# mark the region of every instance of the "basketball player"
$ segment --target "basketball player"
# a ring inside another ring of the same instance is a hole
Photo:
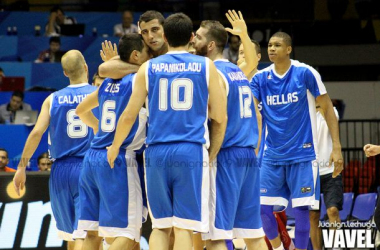
[[[334,113],[332,104],[318,72],[308,65],[289,59],[292,49],[290,36],[283,32],[277,32],[271,38],[268,45],[269,59],[274,63],[265,69],[258,72],[252,79],[251,88],[255,98],[263,103],[263,117],[265,121],[267,132],[261,170],[261,201],[262,207],[261,212],[264,230],[272,245],[275,250],[283,248],[277,229],[277,224],[273,212],[273,205],[287,206],[290,197],[295,211],[295,243],[296,249],[306,249],[308,244],[310,227],[308,206],[315,203],[315,186],[318,167],[312,162],[316,159],[317,151],[315,97],[324,111],[326,121],[330,131],[333,143],[333,148],[330,158],[330,163],[334,162],[334,178],[342,171],[343,165],[337,120]]]
[[[113,165],[123,140],[129,133],[139,111],[147,97],[147,104],[149,116],[149,128],[146,142],[145,161],[147,196],[153,230],[149,240],[150,249],[169,249],[169,235],[173,229],[175,236],[174,250],[192,250],[192,231],[207,232],[209,216],[207,207],[209,190],[209,171],[208,162],[216,157],[223,140],[226,124],[226,94],[219,82],[215,66],[209,59],[187,53],[189,42],[193,39],[192,28],[192,21],[185,14],[179,13],[170,16],[165,20],[164,29],[165,38],[169,45],[169,52],[143,64],[137,74],[135,87],[130,102],[120,118],[113,144],[108,150],[108,161]],[[208,131],[207,122],[209,117],[211,121],[211,142],[208,154]]]
[[[60,238],[68,242],[68,248],[72,250],[74,246],[73,241],[75,239],[75,249],[81,249],[83,240],[85,236],[85,232],[76,230],[77,226],[79,211],[79,193],[78,189],[79,177],[83,159],[85,153],[89,147],[93,135],[93,131],[79,119],[75,112],[77,105],[88,95],[97,89],[95,87],[88,84],[88,67],[82,54],[76,50],[70,50],[63,56],[61,61],[65,76],[70,79],[70,85],[63,89],[54,93],[47,97],[42,106],[41,112],[34,128],[27,139],[17,171],[14,178],[14,185],[17,193],[24,188],[26,177],[25,172],[25,168],[31,157],[35,151],[45,131],[49,126],[49,151],[54,162],[51,169],[49,185],[50,193],[50,198],[53,214],[57,223],[58,232]]]
[[[149,10],[151,11],[147,11],[140,16],[139,23],[139,27],[144,41],[149,48],[151,54],[155,57],[165,54],[168,50],[168,45],[163,36],[164,31],[163,26],[165,19],[161,13],[153,10]],[[113,59],[103,63],[99,67],[99,72],[100,76],[104,77],[108,77],[118,79],[132,72],[137,72],[138,67],[124,62],[117,57],[113,58]],[[112,50],[112,45],[111,48],[107,47]]]
[[[244,48],[244,44],[242,43],[239,48],[239,51],[237,64],[243,71],[244,73],[245,62],[245,57],[246,51]],[[257,57],[256,61],[257,60],[259,62],[261,58],[261,49],[260,45],[257,41],[253,40],[251,40],[255,47],[255,53],[251,54],[247,54],[247,56],[252,57],[250,56]],[[255,68],[246,74],[247,78],[249,81],[252,80],[253,76],[258,72],[258,68],[256,66]]]
[[[252,103],[253,99],[247,78],[239,67],[223,58],[223,49],[227,41],[227,30],[233,34],[240,36],[242,43],[246,45],[246,50],[251,52],[255,49],[249,38],[246,25],[241,13],[238,14],[234,11],[229,11],[226,15],[234,29],[225,28],[217,21],[203,21],[193,41],[197,54],[205,56],[213,60],[227,90],[227,104],[228,122],[225,137],[220,151],[217,157],[217,166],[212,166],[211,175],[210,228],[209,233],[201,236],[206,241],[207,249],[226,249],[225,239],[238,238],[244,239],[248,249],[267,249],[261,222],[260,211],[260,169],[256,161],[255,150],[259,136],[259,131],[256,116],[259,112]],[[251,72],[257,65],[257,59],[254,63],[254,56],[246,57],[246,63],[252,66],[244,68],[246,72]]]
[[[139,240],[142,221],[142,196],[134,150],[140,149],[145,139],[145,122],[135,122],[128,137],[122,143],[120,153],[118,154],[115,166],[109,167],[106,148],[111,145],[119,118],[129,101],[132,91],[136,74],[130,74],[119,80],[107,78],[97,90],[86,98],[77,108],[76,113],[87,125],[99,131],[96,135],[85,157],[80,182],[81,211],[79,221],[79,228],[88,231],[89,236],[93,235],[115,239],[109,249],[131,249]],[[132,64],[140,65],[149,59],[148,48],[139,34],[126,34],[119,41],[120,59]],[[84,243],[84,249],[94,249],[97,241],[93,241],[93,237],[87,237]],[[99,121],[94,120],[91,110],[99,106],[100,117]]]

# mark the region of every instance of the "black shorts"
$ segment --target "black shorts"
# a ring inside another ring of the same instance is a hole
[[[331,207],[335,207],[339,209],[337,210],[342,210],[343,202],[343,185],[342,176],[340,175],[335,178],[332,178],[332,174],[333,173],[320,176],[320,183],[321,193],[323,193],[323,197],[327,209]]]

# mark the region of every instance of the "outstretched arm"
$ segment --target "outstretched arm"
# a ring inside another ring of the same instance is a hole
[[[257,67],[259,59],[258,59],[254,44],[252,43],[248,34],[247,27],[240,10],[238,15],[235,10],[231,11],[229,10],[226,16],[234,29],[227,28],[225,30],[229,32],[240,37],[241,40],[244,47],[244,51],[245,61],[239,66],[243,73],[248,77],[251,72]]]
[[[29,135],[25,144],[24,149],[13,180],[16,193],[19,195],[21,190],[23,189],[25,184],[26,178],[25,170],[28,163],[38,146],[44,133],[48,127],[50,122],[50,116],[49,112],[50,108],[50,103],[51,95],[46,98],[42,106],[41,112],[38,118],[37,122],[35,126]]]

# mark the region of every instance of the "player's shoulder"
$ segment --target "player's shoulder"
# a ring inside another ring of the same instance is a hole
[[[297,60],[291,60],[291,64],[295,69],[296,70],[302,72],[309,72],[314,74],[318,72],[311,66],[305,63],[301,62],[300,62]]]
[[[256,72],[252,79],[258,79],[265,78],[270,74],[274,67],[274,64],[272,64],[267,67],[258,71],[259,72]]]

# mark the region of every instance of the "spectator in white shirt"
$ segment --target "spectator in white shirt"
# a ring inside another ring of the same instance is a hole
[[[138,29],[137,25],[133,24],[133,14],[131,11],[127,10],[123,12],[122,17],[122,23],[114,25],[114,36],[120,37],[126,34],[131,33],[138,33]]]

